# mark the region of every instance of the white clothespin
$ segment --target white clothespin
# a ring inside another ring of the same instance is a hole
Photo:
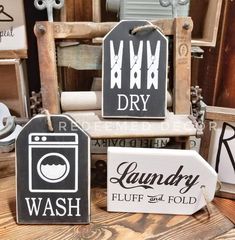
[[[143,41],[140,41],[140,42],[137,55],[135,55],[134,50],[133,41],[130,41],[130,89],[132,89],[136,86],[139,90],[141,87],[141,70],[142,64],[143,46]]]
[[[150,41],[147,41],[147,63],[148,67],[147,76],[147,89],[149,89],[153,86],[156,89],[158,89],[158,76],[159,72],[158,71],[159,67],[160,51],[161,42],[159,41],[157,41],[157,43],[154,55],[152,53],[151,48]]]
[[[125,42],[121,41],[120,42],[118,53],[116,56],[115,52],[114,47],[114,44],[112,40],[110,42],[110,50],[111,68],[111,89],[112,89],[117,85],[118,88],[121,89],[122,71],[123,49],[124,47],[124,43]]]

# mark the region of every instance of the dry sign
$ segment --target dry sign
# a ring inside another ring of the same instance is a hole
[[[150,23],[146,21],[122,21],[104,38],[103,59],[103,113],[103,117],[110,118],[114,117],[127,118],[164,118],[166,110],[167,70],[168,54],[168,42],[166,37]],[[138,27],[142,27],[137,32],[132,31]],[[147,28],[142,28],[147,25]]]
[[[207,192],[206,197],[211,201],[213,200],[216,188],[217,179],[217,175],[213,168],[196,152],[191,150],[172,150],[132,148],[118,148],[110,147],[108,151],[108,211],[119,212],[133,212],[190,215],[196,212],[206,205],[205,192]]]
[[[90,220],[90,185],[89,181],[90,171],[89,165],[90,143],[88,135],[69,117],[61,115],[51,117],[53,131],[49,131],[46,116],[40,115],[31,120],[23,129],[17,139],[16,144],[17,166],[17,222],[21,224],[71,224],[88,223]]]
[[[27,50],[26,37],[25,18],[23,0],[3,0],[1,1],[0,2],[0,51],[3,50]]]

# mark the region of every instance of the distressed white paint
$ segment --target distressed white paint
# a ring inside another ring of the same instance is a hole
[[[158,76],[160,56],[160,50],[161,42],[159,41],[157,41],[156,48],[154,54],[152,54],[150,41],[147,41],[147,64],[148,68],[147,73],[147,89],[150,89],[152,86],[156,89],[158,89]]]
[[[139,52],[135,53],[136,51],[134,50],[133,41],[131,41],[129,42],[130,48],[130,89],[134,89],[135,86],[137,89],[141,89],[141,69],[142,65],[143,47],[143,41],[141,41],[139,42],[138,51]]]
[[[190,215],[196,212],[206,205],[206,204],[201,186],[205,186],[209,201],[213,200],[216,188],[217,179],[217,175],[213,168],[195,151],[189,150],[149,149],[137,148],[120,148],[110,147],[108,150],[108,194],[107,198],[108,204],[108,211],[119,212],[139,212],[148,213],[177,214]],[[131,181],[139,179],[142,173],[148,174],[143,176],[144,180],[149,173],[149,182],[139,182],[131,183]],[[154,174],[162,174],[161,185],[159,181],[160,177],[156,177],[155,181],[150,182],[154,179]],[[180,179],[179,175],[185,176],[178,183],[176,181]]]
[[[124,46],[124,42],[122,41],[120,41],[118,52],[116,55],[114,48],[114,44],[113,41],[110,41],[110,49],[111,73],[111,84],[110,88],[113,89],[116,85],[120,90],[121,86],[121,82],[122,68],[123,50]]]

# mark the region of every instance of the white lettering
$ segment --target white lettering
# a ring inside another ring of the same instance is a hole
[[[64,212],[60,213],[57,208],[56,211],[56,216],[65,216],[66,214],[66,209],[64,205],[63,207],[63,205],[58,202],[61,201],[65,206],[66,203],[66,199],[64,198],[58,198],[56,201],[56,205],[58,208],[64,210],[62,211]]]
[[[46,212],[49,210],[50,212],[50,216],[55,216],[55,214],[54,214],[51,202],[50,198],[47,198],[47,200],[45,206],[44,211],[42,215],[43,216],[47,216]]]
[[[31,216],[32,216],[35,211],[35,216],[38,216],[39,212],[42,199],[43,198],[38,198],[38,203],[36,202],[36,198],[25,198],[27,205],[30,217]],[[30,200],[32,201],[32,205],[30,205]]]
[[[129,97],[124,94],[118,94],[118,111],[124,111],[128,109],[128,107],[130,111],[147,111],[147,104],[149,100],[150,96],[151,95],[142,95],[130,94]]]
[[[76,202],[77,204],[76,205],[72,205],[72,200],[74,199],[71,198],[66,199],[69,201],[69,212],[68,216],[73,216],[72,213],[72,209],[76,209],[77,211],[76,215],[74,216],[80,216],[80,198],[76,198]]]
[[[149,99],[150,95],[147,95],[145,100],[144,95],[140,95],[141,98],[143,102],[143,107],[144,105],[143,111],[147,111],[147,110],[146,106]]]
[[[128,99],[126,95],[122,94],[118,94],[118,111],[125,111],[127,109],[128,105]],[[124,107],[122,107],[121,99],[123,99],[125,103],[124,102]]]
[[[134,111],[134,106],[136,110],[139,111],[140,111],[140,110],[137,104],[139,101],[139,96],[137,95],[132,95],[131,93],[130,97],[131,99],[130,103],[131,107],[130,106],[130,111]]]

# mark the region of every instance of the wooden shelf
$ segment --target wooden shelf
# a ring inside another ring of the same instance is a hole
[[[19,117],[28,117],[29,112],[28,111],[28,85],[24,70],[25,68],[25,61],[18,59],[0,59],[0,70],[1,74],[0,83],[1,87],[0,88],[0,102],[6,104],[10,111],[12,115]],[[0,54],[1,56],[1,51]]]
[[[159,137],[188,137],[196,135],[196,129],[189,118],[185,115],[175,115],[172,113],[168,113],[166,120],[142,120],[128,119],[130,120],[122,119],[102,119],[100,111],[92,112],[87,112],[81,111],[79,112],[68,112],[64,113],[72,117],[77,123],[83,127],[85,131],[89,134],[91,138],[95,139],[104,138],[126,138]]]

